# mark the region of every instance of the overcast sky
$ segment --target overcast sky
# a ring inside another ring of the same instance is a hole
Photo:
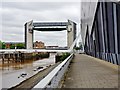
[[[27,22],[31,20],[35,21],[44,22],[46,21],[49,22],[53,21],[51,22],[58,21],[56,22],[62,21],[64,22],[68,20],[69,19],[77,23],[77,30],[79,33],[80,15],[80,2],[2,2],[2,7],[0,7],[0,12],[2,12],[2,22],[0,22],[2,26],[2,38],[1,36],[2,41],[9,42],[24,42],[24,26],[25,22]],[[36,40],[45,42],[45,45],[54,45],[63,46],[67,46],[67,33],[66,31],[54,32],[46,32],[34,31],[34,41],[36,41]]]

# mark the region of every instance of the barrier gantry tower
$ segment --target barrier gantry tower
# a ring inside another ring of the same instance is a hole
[[[41,31],[58,31],[67,30],[67,45],[69,49],[70,47],[74,41],[76,37],[76,23],[70,20],[67,21],[69,22],[33,22],[33,20],[30,21],[25,23],[25,45],[26,49],[33,49],[33,39],[34,35],[33,37],[34,30]]]

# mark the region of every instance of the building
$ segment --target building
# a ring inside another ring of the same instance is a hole
[[[6,49],[10,49],[10,45],[12,45],[10,43],[6,43],[5,45]]]
[[[36,41],[34,44],[34,48],[41,49],[45,48],[45,46],[43,42],[39,41],[40,42]]]
[[[117,2],[82,2],[81,7],[81,29],[82,37],[85,53],[89,55],[93,56],[97,58],[99,58],[117,65],[120,64],[120,3],[116,1]]]

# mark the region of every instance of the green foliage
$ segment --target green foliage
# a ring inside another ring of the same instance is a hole
[[[70,54],[71,53],[62,53],[60,60],[61,61],[65,60]]]
[[[76,50],[80,50],[80,48],[78,47],[73,48]]]
[[[17,49],[24,49],[25,48],[25,44],[21,43],[17,43],[19,44],[16,44]]]
[[[57,54],[55,58],[55,63],[62,61],[64,61],[69,55],[70,57],[70,53],[62,53],[62,55]]]
[[[81,44],[79,47],[76,47],[73,49],[78,50],[82,50],[83,48]]]
[[[10,47],[10,49],[15,49],[15,44],[11,44]]]
[[[0,39],[0,49],[5,49],[6,47],[5,46],[5,42],[2,42]]]
[[[2,42],[2,49],[3,49],[7,48],[5,46],[5,42]]]
[[[2,42],[0,40],[0,49],[2,49]]]
[[[43,54],[42,54],[37,55],[41,58],[48,58],[49,57],[49,53],[45,53]]]
[[[37,59],[48,58],[49,58],[49,53],[36,53],[38,54],[34,54],[33,57]]]
[[[17,48],[18,49],[24,49],[25,48],[25,44],[23,43],[18,43],[16,44],[10,44],[10,49],[15,49],[15,45]],[[3,43],[0,39],[0,49],[6,49],[6,46],[4,41]]]
[[[83,48],[83,46],[81,44],[79,48],[80,48],[81,51]]]

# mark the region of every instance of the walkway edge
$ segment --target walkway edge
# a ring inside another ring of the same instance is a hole
[[[85,55],[100,63],[106,65],[106,66],[115,70],[118,71],[119,67],[118,65],[114,64],[111,63],[101,59],[93,57],[89,55],[83,54]]]

